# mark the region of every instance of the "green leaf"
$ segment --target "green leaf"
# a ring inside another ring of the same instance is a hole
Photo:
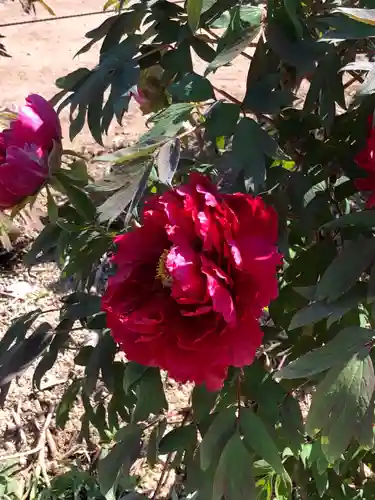
[[[162,139],[173,138],[181,129],[185,121],[188,120],[195,105],[190,103],[176,103],[171,105],[167,108],[153,116],[150,120],[155,125],[139,139],[139,144],[149,144],[149,140],[162,142]]]
[[[140,428],[134,424],[129,424],[120,430],[121,434],[118,433],[119,442],[116,443],[105,457],[100,459],[98,465],[98,480],[102,494],[108,499],[110,494],[114,491],[120,476],[128,476],[130,471],[131,466],[138,457],[141,449],[141,437],[142,433]]]
[[[88,106],[87,115],[87,123],[90,131],[93,137],[97,143],[104,147],[102,137],[101,121],[102,119],[102,112],[104,97],[104,88],[98,92],[95,100],[91,101]]]
[[[148,368],[144,374],[143,374],[139,384],[136,389],[137,402],[132,415],[132,422],[146,421],[150,414],[157,414],[168,408],[168,406],[164,391],[159,369],[155,368]]]
[[[102,162],[112,162],[116,165],[120,165],[124,164],[128,162],[132,162],[139,158],[146,158],[150,156],[156,149],[166,142],[165,138],[151,139],[138,144],[115,151],[114,153],[102,155],[95,158],[95,161]],[[129,167],[130,171],[128,175],[136,173],[141,163],[132,163]]]
[[[218,137],[230,137],[234,133],[240,112],[240,108],[239,104],[227,103],[219,100],[208,115],[205,123],[207,136],[212,140],[214,140]]]
[[[125,211],[128,206],[131,202],[138,188],[140,182],[147,168],[143,165],[139,165],[137,173],[128,177],[122,176],[124,184],[121,188],[112,195],[102,204],[98,207],[99,219],[100,222],[108,221],[109,224],[114,221],[121,213]]]
[[[94,348],[86,365],[84,382],[83,387],[84,392],[89,396],[95,390],[100,370],[102,370],[103,380],[106,379],[106,386],[108,381],[108,377],[103,376],[111,370],[116,350],[116,346],[109,332],[107,332],[99,338],[97,345]],[[110,381],[108,385],[113,386]]]
[[[240,427],[244,436],[244,440],[248,448],[252,449],[257,454],[270,464],[277,473],[286,477],[287,474],[284,468],[278,448],[271,437],[265,425],[262,421],[251,409],[243,408],[240,413]]]
[[[212,85],[209,80],[196,73],[186,73],[177,81],[169,86],[168,90],[174,100],[181,102],[194,102],[205,101],[215,97]]]
[[[303,28],[299,15],[301,8],[301,4],[299,0],[283,0],[284,5],[287,12],[294,26],[297,36],[301,39],[303,36]]]
[[[150,435],[149,439],[147,443],[147,461],[152,468],[156,465],[158,459],[158,455],[161,453],[159,448],[161,440],[163,436],[167,426],[166,420],[162,420],[154,427]]]
[[[207,62],[210,62],[215,58],[216,54],[215,50],[207,43],[200,39],[201,38],[194,37],[191,41],[191,43],[192,47],[197,55],[203,60]]]
[[[73,381],[63,395],[57,407],[56,412],[56,424],[59,428],[63,429],[69,417],[69,414],[72,408],[77,396],[81,389],[81,381],[82,380],[78,379]]]
[[[76,70],[63,77],[58,78],[55,83],[57,87],[68,91],[72,91],[77,84],[81,84],[91,73],[89,69],[83,67]]]
[[[257,114],[263,113],[272,114],[279,113],[281,109],[292,105],[295,98],[292,92],[287,89],[280,89],[280,73],[272,73],[263,75],[253,82],[249,77],[247,85],[246,92],[243,102],[243,108]],[[252,66],[249,71],[249,75],[252,68]]]
[[[306,427],[307,432],[312,436],[321,430],[322,442],[322,449],[328,461],[332,463],[339,459],[346,449],[353,437],[361,440],[360,444],[367,446],[373,446],[372,424],[374,409],[374,397],[375,379],[372,361],[368,354],[369,350],[365,348],[360,352],[354,355],[345,366],[338,364],[331,369],[318,387],[313,396],[311,407],[307,418]],[[369,426],[365,441],[362,441],[364,425]],[[371,418],[366,417],[371,414]]]
[[[316,296],[317,300],[327,299],[331,301],[335,300],[349,290],[357,281],[361,275],[372,263],[375,257],[375,239],[369,239],[361,238],[354,241],[350,241],[343,249],[327,269],[318,283],[316,289]]]
[[[200,456],[201,466],[203,470],[207,470],[210,466],[211,462],[215,460],[225,445],[229,438],[233,433],[235,429],[235,424],[236,420],[233,408],[226,408],[216,415],[206,434],[204,436],[200,446]]]
[[[240,5],[232,8],[230,12],[231,16],[229,26],[217,46],[217,54],[215,58],[207,67],[205,72],[205,76],[209,73],[230,62],[242,52],[249,45],[251,41],[259,32],[261,24],[261,16],[262,11],[260,7],[256,6]]]
[[[74,185],[68,177],[64,173],[61,169],[56,175],[57,179],[62,185],[71,203],[76,209],[79,214],[88,222],[94,220],[96,216],[96,211],[95,207],[93,203],[86,192],[82,189]]]
[[[300,310],[292,317],[288,330],[299,328],[302,326],[316,323],[327,317],[329,318],[327,324],[331,324],[340,319],[349,311],[353,308],[357,308],[359,303],[365,300],[366,296],[364,287],[360,286],[363,283],[360,283],[342,297],[333,302],[328,303],[322,302],[315,302]],[[312,293],[315,294],[315,287]]]
[[[325,371],[337,364],[341,366],[344,363],[349,360],[352,356],[361,351],[366,344],[371,341],[375,334],[373,330],[356,326],[351,326],[342,330],[331,340],[325,345],[306,354],[275,373],[275,378],[282,379],[291,379],[306,378]]]
[[[202,9],[203,4],[203,0],[187,0],[186,8],[188,16],[188,23],[190,28],[193,33],[196,31],[199,25],[200,17]]]
[[[0,366],[3,362],[3,355],[13,346],[15,346],[24,339],[29,329],[42,312],[40,308],[36,309],[20,316],[13,320],[11,325],[5,333],[3,337],[0,341]]]
[[[177,451],[184,451],[195,447],[197,440],[197,432],[196,427],[193,423],[188,425],[182,426],[174,429],[164,436],[160,442],[159,447],[159,452],[162,454],[166,454],[170,452]]]
[[[175,173],[178,167],[179,162],[180,158],[180,140],[177,138],[167,142],[160,148],[157,159],[158,176],[160,181],[165,184],[170,185],[173,179]]]
[[[271,157],[275,159],[286,159],[285,155],[279,150],[277,142],[256,122],[252,119],[245,117],[238,122],[233,139],[233,151],[235,168],[239,171],[244,169],[244,174],[249,183],[254,191],[258,191],[265,184],[266,172],[266,165],[265,156]]]
[[[205,418],[209,415],[215,404],[215,402],[218,396],[218,392],[208,391],[205,386],[206,385],[200,384],[202,385],[195,385],[192,392],[192,408],[195,421],[199,422],[201,420]]]
[[[347,226],[353,225],[358,227],[369,228],[375,227],[375,210],[364,210],[362,211],[354,212],[340,217],[328,222],[322,226],[322,229],[330,230],[338,228],[343,228]]]
[[[224,497],[227,500],[247,500],[254,497],[255,491],[255,486],[250,467],[252,457],[243,443],[237,431],[229,440],[223,449],[214,478],[212,500],[220,500]]]
[[[33,387],[35,387],[39,390],[41,390],[41,381],[46,372],[52,368],[57,359],[59,352],[63,349],[66,342],[68,341],[71,329],[74,323],[74,320],[62,320],[56,328],[55,331],[55,335],[48,349],[47,353],[45,353],[36,367],[33,376],[32,383]]]
[[[51,223],[55,223],[58,217],[58,208],[49,188],[47,186],[47,206],[48,216]]]
[[[61,311],[61,319],[64,320],[66,319],[77,320],[85,318],[90,317],[100,312],[101,308],[101,299],[96,295],[80,292],[75,292],[70,295],[64,298],[64,305]]]
[[[140,381],[141,377],[146,373],[147,367],[134,362],[128,362],[126,365],[123,381],[123,385],[125,393],[128,394],[135,384]]]
[[[53,336],[53,331],[51,326],[48,322],[43,322],[38,326],[30,336],[11,348],[1,357],[0,374],[0,387],[7,384],[16,377],[21,375],[46,349],[49,345]]]

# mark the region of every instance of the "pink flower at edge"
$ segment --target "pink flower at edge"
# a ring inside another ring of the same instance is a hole
[[[129,359],[147,366],[155,366],[167,371],[171,377],[180,382],[205,383],[208,389],[217,390],[221,388],[229,366],[241,367],[252,363],[263,336],[259,323],[263,309],[278,295],[277,270],[283,259],[277,248],[278,224],[276,212],[259,198],[244,194],[220,194],[208,178],[199,174],[192,174],[188,183],[147,200],[143,212],[142,226],[115,239],[117,250],[113,259],[115,274],[110,277],[107,290],[102,300],[102,307],[107,313],[107,322],[114,338]]]
[[[11,208],[22,202],[26,198],[32,195],[41,187],[48,177],[48,157],[53,148],[54,142],[61,144],[62,134],[59,119],[55,111],[48,101],[36,94],[27,96],[25,105],[21,106],[18,111],[17,116],[10,124],[9,128],[4,130],[0,134],[0,210]]]

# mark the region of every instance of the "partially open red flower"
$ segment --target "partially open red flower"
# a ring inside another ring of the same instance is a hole
[[[26,97],[26,104],[19,109],[15,119],[11,121],[9,129],[3,130],[0,134],[0,210],[13,207],[35,193],[42,185],[48,177],[48,157],[54,145],[54,141],[59,144],[61,140],[61,129],[58,117],[52,106],[41,96],[34,94]]]
[[[366,205],[369,208],[375,206],[375,130],[372,117],[369,120],[369,133],[366,145],[357,155],[355,158],[357,165],[361,168],[365,170],[366,177],[355,179],[354,184],[359,191],[369,192],[369,196]]]
[[[116,341],[129,359],[148,366],[156,366],[168,371],[170,376],[180,382],[192,381],[205,384],[210,391],[221,388],[229,366],[241,367],[251,363],[262,340],[259,318],[263,310],[278,293],[276,270],[281,263],[281,256],[276,247],[278,229],[277,215],[273,208],[267,206],[261,198],[239,193],[233,194],[220,194],[208,178],[199,174],[192,174],[188,183],[146,200],[141,227],[118,237],[115,241],[117,248],[113,261],[116,267],[114,275],[110,277],[102,305],[107,314],[107,323]]]

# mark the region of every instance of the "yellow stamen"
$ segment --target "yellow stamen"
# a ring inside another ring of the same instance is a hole
[[[172,278],[170,275],[166,266],[166,261],[169,251],[168,249],[165,249],[162,253],[159,259],[156,269],[156,278],[159,279],[164,287],[171,287],[172,285]]]

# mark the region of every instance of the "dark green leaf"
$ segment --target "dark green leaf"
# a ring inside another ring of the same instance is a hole
[[[209,391],[206,388],[203,384],[199,385],[195,385],[192,394],[192,408],[194,416],[194,420],[198,422],[200,421],[209,415],[215,404],[218,394],[217,392]]]
[[[129,424],[120,430],[121,434],[117,437],[118,442],[116,443],[105,457],[100,459],[98,465],[98,480],[102,494],[108,498],[107,495],[115,489],[120,473],[125,476],[129,475],[131,466],[138,457],[140,452],[141,429],[134,424]]]
[[[137,422],[146,420],[150,414],[157,414],[168,408],[167,400],[166,400],[159,370],[155,368],[148,368],[142,376],[139,384],[136,389],[137,402],[132,415],[132,421]]]
[[[160,454],[166,454],[173,451],[184,451],[188,449],[195,448],[197,440],[197,432],[196,427],[193,423],[188,425],[182,426],[172,430],[164,436],[160,442],[159,449]]]
[[[64,175],[62,170],[58,173],[57,177],[59,181],[62,185],[71,203],[76,209],[79,214],[88,222],[94,220],[96,216],[96,212],[95,207],[93,203],[86,192],[82,189],[74,185],[68,177]]]
[[[299,38],[303,38],[303,29],[301,21],[299,16],[301,7],[301,4],[299,0],[283,0],[285,8],[294,26],[296,33]]]
[[[250,498],[255,498],[255,486],[250,467],[252,457],[243,443],[239,434],[236,432],[228,441],[223,450],[221,455],[214,479],[212,500],[220,500],[224,497],[227,500],[247,500]]]
[[[49,188],[47,186],[47,208],[49,219],[51,223],[55,223],[58,217],[58,208]]]
[[[159,153],[157,159],[157,165],[159,177],[160,181],[165,184],[170,185],[173,179],[175,173],[178,167],[180,156],[180,141],[177,137],[176,139],[167,142],[160,148]]]
[[[169,86],[168,90],[175,101],[184,102],[194,102],[205,101],[214,98],[214,92],[211,84],[209,80],[196,73],[186,73],[177,81]]]
[[[302,326],[316,323],[325,318],[329,318],[329,323],[331,324],[339,319],[350,310],[357,307],[360,302],[365,300],[365,289],[359,284],[348,293],[342,297],[333,302],[328,303],[322,302],[315,302],[300,310],[293,316],[290,324],[288,330],[291,330]],[[315,286],[312,292],[315,296]]]
[[[158,456],[160,452],[159,448],[160,442],[163,436],[166,429],[167,424],[166,420],[162,420],[154,427],[150,435],[149,439],[147,443],[147,461],[151,467],[155,466],[157,462]]]
[[[82,293],[74,293],[69,296],[65,298],[65,303],[61,311],[61,319],[79,320],[85,318],[90,317],[100,312],[101,308],[101,299],[97,295]]]
[[[356,326],[351,326],[344,329],[325,345],[308,353],[287,365],[275,374],[276,378],[294,379],[309,377],[313,375],[327,370],[337,364],[341,366],[355,354],[359,352],[367,343],[371,341],[375,333],[373,330]]]
[[[322,449],[327,459],[331,463],[335,462],[346,449],[352,438],[360,436],[363,432],[364,420],[369,411],[374,412],[374,403],[373,396],[375,384],[374,369],[367,347],[360,352],[354,355],[346,365],[338,364],[331,369],[318,387],[314,394],[306,425],[307,432],[312,436],[321,430],[322,440]],[[371,442],[361,443],[367,446],[373,446],[372,418],[366,422],[370,429]]]
[[[0,376],[0,386],[6,385],[8,383],[15,377],[20,375],[40,356],[50,343],[53,336],[52,328],[50,324],[46,322],[39,325],[31,335],[20,343],[16,344],[1,357]]]
[[[87,123],[90,131],[93,137],[97,143],[103,146],[101,124],[103,103],[104,99],[104,89],[98,92],[95,100],[90,102],[88,106],[87,119]]]
[[[76,85],[83,82],[91,73],[89,69],[85,68],[79,68],[64,77],[58,78],[55,83],[57,87],[69,91],[73,90]]]
[[[38,317],[42,311],[39,308],[24,314],[15,319],[4,335],[0,342],[0,365],[3,364],[3,360],[2,356],[11,348],[13,344],[16,345],[25,338],[27,332],[34,322]]]
[[[295,98],[292,92],[287,89],[280,89],[280,73],[272,73],[270,74],[262,75],[257,81],[253,82],[249,79],[243,103],[244,109],[251,111],[254,113],[267,113],[272,114],[280,112],[281,109],[292,105]]]
[[[70,115],[69,138],[72,142],[76,136],[80,133],[83,128],[85,124],[87,113],[87,104],[80,104],[78,107],[78,111],[73,118],[73,114]],[[60,112],[61,104],[58,111]]]
[[[209,468],[212,461],[216,460],[221,451],[230,437],[234,433],[235,427],[235,419],[234,408],[226,408],[216,415],[206,434],[204,436],[200,446],[200,456],[201,466],[203,470],[207,470]]]
[[[81,380],[78,379],[73,381],[63,395],[57,407],[56,412],[56,425],[63,429],[69,417],[69,414],[72,408],[77,396],[81,389]]]
[[[372,263],[375,257],[375,239],[368,239],[362,238],[355,241],[350,241],[327,269],[318,283],[316,290],[316,296],[317,300],[327,299],[333,301],[349,290],[357,281],[361,275]]]
[[[162,58],[161,64],[164,69],[172,74],[176,72],[181,73],[189,73],[193,72],[193,66],[191,50],[190,45],[190,40],[186,39],[179,43],[175,48],[168,51]]]
[[[105,383],[112,387],[112,381],[109,381],[109,378],[104,376],[107,372],[111,370],[113,360],[116,350],[115,344],[110,334],[107,333],[101,336],[97,344],[91,354],[86,366],[83,388],[86,394],[90,395],[95,389],[99,375],[100,370],[102,370],[103,380],[106,379]]]
[[[258,191],[260,187],[264,186],[266,174],[266,167],[265,156],[280,159],[287,159],[279,149],[277,143],[256,121],[246,117],[240,120],[236,128],[233,140],[233,152],[236,169],[240,170],[244,170],[244,174],[251,186],[253,190]]]
[[[29,267],[35,264],[41,256],[50,251],[56,246],[56,242],[60,235],[61,229],[55,225],[49,224],[42,230],[34,241],[30,249],[24,258],[25,265]]]
[[[348,226],[353,225],[358,227],[369,228],[375,227],[375,210],[365,210],[363,211],[355,212],[345,215],[326,223],[321,228],[329,230],[338,228],[342,228]]]
[[[41,381],[46,372],[52,368],[57,359],[58,354],[68,340],[69,339],[70,331],[74,323],[74,320],[62,320],[59,324],[55,331],[55,335],[50,345],[47,353],[45,353],[35,369],[33,376],[33,380],[32,384],[39,390],[41,390]]]
[[[243,434],[246,445],[271,465],[278,474],[285,476],[287,476],[287,474],[282,463],[281,457],[276,445],[269,433],[267,428],[260,418],[250,409],[246,408],[241,409],[240,418],[240,427]]]
[[[207,43],[200,39],[196,37],[194,37],[191,41],[192,47],[198,56],[199,57],[203,60],[207,62],[210,62],[215,58],[216,54],[215,50]]]
[[[234,133],[239,116],[240,110],[240,106],[236,104],[219,101],[213,108],[209,114],[206,121],[206,132],[208,137],[212,140],[222,136],[229,137]]]
[[[128,362],[126,365],[123,383],[124,390],[127,395],[136,383],[140,381],[141,377],[146,373],[147,367],[134,362]]]

